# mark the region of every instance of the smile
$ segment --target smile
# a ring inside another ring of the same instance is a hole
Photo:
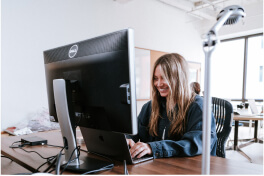
[[[159,89],[160,92],[165,92],[169,89],[167,88],[162,88],[164,89]]]

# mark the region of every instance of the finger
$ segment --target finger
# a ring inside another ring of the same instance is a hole
[[[133,147],[135,143],[132,139],[126,139],[127,143],[130,147]]]
[[[133,158],[139,154],[143,149],[141,145],[134,145],[133,149],[132,147],[131,150],[131,157]]]
[[[133,158],[140,152],[140,149],[137,147],[135,148],[133,147],[130,151],[132,159]]]
[[[142,152],[138,154],[137,157],[138,158],[140,158],[144,156],[148,153],[147,149],[142,150],[144,151],[140,151]]]
[[[136,150],[140,147],[138,143],[134,143],[134,145],[130,148],[130,152],[131,154],[135,152],[135,150]]]
[[[131,138],[130,143],[130,147],[132,147],[136,144],[135,143]]]

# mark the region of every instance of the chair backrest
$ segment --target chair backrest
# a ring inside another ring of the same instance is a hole
[[[231,103],[226,100],[214,97],[212,97],[212,110],[214,114],[216,123],[217,142],[217,149],[216,154],[217,156],[225,158],[225,144],[228,138],[232,128],[233,114],[233,108]]]

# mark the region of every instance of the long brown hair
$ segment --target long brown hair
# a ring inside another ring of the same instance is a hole
[[[176,53],[171,54],[166,54],[160,57],[155,63],[153,68],[152,79],[152,108],[150,121],[149,126],[149,133],[153,136],[157,136],[158,124],[158,119],[162,117],[160,117],[160,105],[161,97],[158,90],[154,85],[154,75],[156,67],[160,64],[163,75],[163,79],[165,79],[170,89],[168,96],[166,98],[166,107],[167,115],[171,123],[169,131],[169,136],[179,136],[183,135],[185,129],[186,119],[185,119],[187,111],[190,105],[194,99],[194,94],[190,91],[190,87],[188,81],[188,65],[185,59],[180,55]]]

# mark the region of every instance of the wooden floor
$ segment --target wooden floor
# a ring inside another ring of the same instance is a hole
[[[245,153],[252,159],[252,163],[259,164],[263,165],[263,144],[257,143],[252,143],[245,147],[241,148],[241,150]],[[238,151],[231,150],[227,150],[226,153],[226,158],[234,160],[237,160],[246,162],[250,163],[250,161]],[[253,138],[254,134],[254,128],[246,127],[239,127],[239,137],[237,138],[242,139]],[[263,140],[263,128],[259,128],[258,133],[258,138]],[[232,140],[234,135],[234,132],[232,128],[232,130],[229,138]],[[243,142],[239,142],[238,145],[243,144]],[[230,142],[229,145],[230,147],[232,144],[232,142]]]

